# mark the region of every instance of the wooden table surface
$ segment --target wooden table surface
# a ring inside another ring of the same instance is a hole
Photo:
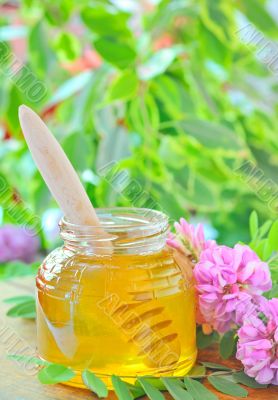
[[[97,398],[93,394],[86,390],[73,388],[62,385],[41,385],[38,381],[34,370],[34,366],[29,365],[29,368],[13,360],[7,358],[7,354],[14,354],[20,352],[23,354],[35,354],[36,350],[35,327],[35,322],[26,320],[9,318],[4,315],[8,306],[1,301],[8,297],[33,293],[33,281],[28,278],[21,278],[13,281],[0,282],[0,385],[0,400],[87,400]],[[273,386],[265,389],[254,390],[248,387],[249,394],[248,399],[253,400],[278,400],[278,388]],[[239,368],[240,364],[235,360],[231,360],[223,362],[218,355],[216,350],[212,348],[199,352],[199,360],[225,364],[230,367]],[[207,387],[216,393],[220,400],[229,400],[235,398],[217,392],[207,383]],[[116,398],[112,391],[109,396],[109,399]]]

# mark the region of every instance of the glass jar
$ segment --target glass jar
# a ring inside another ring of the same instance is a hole
[[[65,244],[51,253],[41,265],[36,281],[37,289],[37,318],[38,348],[40,356],[47,361],[69,366],[76,372],[76,376],[69,384],[82,387],[81,371],[88,369],[100,376],[110,385],[109,377],[113,374],[124,377],[131,382],[139,375],[168,376],[182,376],[190,370],[196,360],[194,290],[191,267],[184,259],[179,260],[165,244],[168,231],[168,218],[160,212],[147,209],[125,208],[97,209],[103,232],[98,227],[73,225],[64,219],[60,222],[61,236]]]

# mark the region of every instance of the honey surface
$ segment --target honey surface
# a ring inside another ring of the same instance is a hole
[[[48,361],[70,366],[77,372],[88,368],[101,376],[116,374],[121,376],[152,375],[183,375],[193,366],[196,356],[195,337],[194,290],[192,285],[183,279],[180,268],[166,250],[156,254],[146,255],[116,255],[96,258],[91,256],[74,255],[66,259],[64,253],[58,249],[50,255],[41,267],[37,278],[38,298],[37,304],[38,318],[38,345],[40,356]],[[81,379],[72,384],[82,385]]]

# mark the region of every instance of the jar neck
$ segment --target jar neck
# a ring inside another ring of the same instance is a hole
[[[64,217],[60,222],[60,234],[65,244],[65,248],[73,252],[85,254],[108,256],[112,254],[146,254],[158,252],[164,248],[169,228],[167,216],[160,212],[148,209],[138,208],[109,208],[105,209],[96,209],[97,215],[100,221],[100,227],[78,225],[70,223]]]

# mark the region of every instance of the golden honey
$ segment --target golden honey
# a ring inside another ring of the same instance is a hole
[[[163,214],[149,210],[148,217],[143,209],[113,209],[99,212],[105,230],[109,232],[114,249],[107,251],[105,245],[100,247],[100,240],[86,227],[76,229],[63,222],[65,245],[50,254],[40,268],[37,278],[37,313],[38,347],[40,356],[45,360],[69,366],[78,373],[70,384],[83,387],[80,371],[89,369],[101,377],[109,384],[109,376],[115,374],[127,378],[131,383],[139,375],[183,375],[190,370],[196,360],[194,291],[189,270],[177,263],[171,251],[164,245],[167,232],[167,221]]]

